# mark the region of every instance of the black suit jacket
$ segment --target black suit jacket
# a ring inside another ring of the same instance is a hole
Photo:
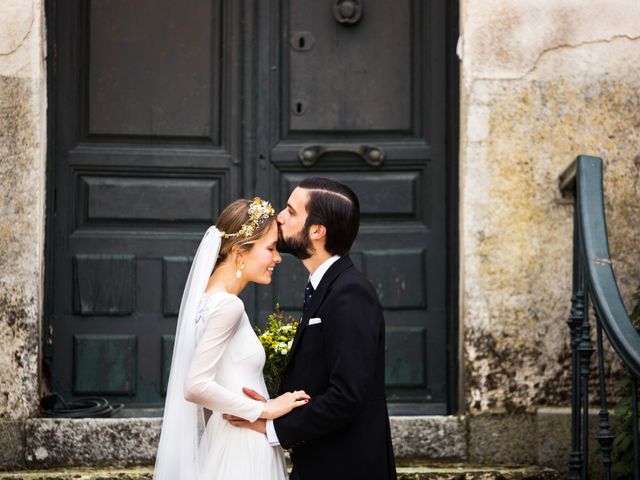
[[[290,448],[295,471],[301,480],[355,479],[384,480],[396,478],[385,393],[384,370],[384,320],[381,306],[374,288],[354,266],[347,255],[336,261],[324,275],[303,315],[291,350],[280,391],[305,390],[311,397],[310,403],[273,422],[280,444],[285,448]],[[321,318],[321,323],[309,325],[309,318]]]

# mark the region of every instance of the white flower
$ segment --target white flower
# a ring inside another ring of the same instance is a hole
[[[290,340],[287,345],[288,349],[291,350],[292,346],[293,340]]]
[[[285,348],[280,351],[280,352],[283,356],[288,354],[288,350]]]
[[[290,331],[292,329],[292,325],[286,325],[279,327],[279,331]]]

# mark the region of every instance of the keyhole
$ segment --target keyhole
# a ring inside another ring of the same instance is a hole
[[[315,43],[315,39],[314,35],[310,32],[306,31],[296,31],[291,33],[291,35],[289,38],[289,42],[293,50],[300,52],[304,52],[308,51],[312,49]]]
[[[300,116],[304,115],[306,111],[307,106],[305,101],[304,99],[296,98],[292,99],[291,98],[290,110],[293,115]]]

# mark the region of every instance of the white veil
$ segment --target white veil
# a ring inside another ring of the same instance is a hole
[[[153,480],[194,480],[199,478],[200,461],[199,448],[206,449],[206,445],[199,445],[205,425],[202,407],[184,399],[184,387],[187,374],[196,346],[196,326],[195,319],[199,303],[203,294],[219,253],[222,233],[213,225],[206,232],[199,246],[192,264],[181,301],[177,325],[161,433],[153,476]]]

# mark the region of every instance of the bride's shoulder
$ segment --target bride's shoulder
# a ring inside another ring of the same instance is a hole
[[[214,310],[223,313],[235,314],[239,315],[244,312],[244,303],[237,295],[224,291],[213,291],[211,292],[205,292],[205,299]]]

